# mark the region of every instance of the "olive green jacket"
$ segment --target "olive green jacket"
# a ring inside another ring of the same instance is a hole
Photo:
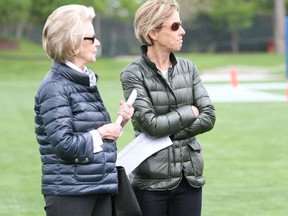
[[[201,81],[195,64],[188,60],[176,57],[172,52],[170,58],[173,66],[168,71],[168,81],[163,77],[161,72],[157,69],[155,64],[149,60],[146,54],[147,50],[147,46],[142,46],[142,56],[127,66],[121,73],[121,80],[125,98],[127,99],[133,89],[137,89],[137,98],[134,104],[135,111],[132,121],[136,137],[141,132],[156,138],[169,136],[173,142],[173,145],[158,152],[151,156],[143,162],[134,170],[130,176],[131,182],[134,188],[145,190],[164,190],[176,188],[184,174],[191,186],[196,187],[202,187],[205,182],[203,175],[203,167],[202,148],[200,143],[196,140],[195,136],[208,131],[212,129],[216,120],[214,107]],[[200,110],[200,114],[197,118],[192,111],[191,105],[195,106]]]

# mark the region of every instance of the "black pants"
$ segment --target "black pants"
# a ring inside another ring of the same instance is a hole
[[[112,216],[112,202],[110,194],[104,194],[102,195],[77,196],[44,196],[46,204],[45,208],[47,216]]]
[[[169,191],[151,191],[135,190],[135,193],[142,211],[143,215],[144,216],[201,216],[202,198],[202,188],[192,188],[184,177],[179,186],[175,190]]]

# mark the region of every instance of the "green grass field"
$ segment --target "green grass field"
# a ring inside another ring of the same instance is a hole
[[[288,103],[268,103],[216,103],[217,121],[215,127],[211,132],[197,136],[204,148],[206,184],[203,191],[203,216],[288,216],[287,202],[288,198],[288,174],[287,170],[288,164],[287,151],[288,137],[287,133],[288,117]],[[0,50],[0,97],[1,101],[0,112],[0,173],[0,215],[7,216],[38,216],[45,215],[43,208],[44,203],[40,188],[41,166],[37,143],[35,139],[34,128],[33,97],[42,78],[51,64],[39,46],[30,44],[24,41],[20,51],[6,52]],[[98,72],[100,77],[99,86],[103,99],[111,114],[112,119],[116,119],[116,113],[119,103],[123,96],[119,80],[119,74],[122,68],[129,63],[130,59],[124,58],[107,59],[99,58],[96,64],[91,65],[92,69]],[[200,69],[210,68],[228,65],[245,65],[270,67],[284,64],[284,56],[269,54],[242,54],[238,55],[224,54],[219,55],[205,54],[185,54],[184,56],[195,61]],[[128,124],[118,142],[119,149],[123,148],[133,137],[132,126]],[[283,70],[275,72],[285,74]],[[25,56],[25,61],[19,58]]]

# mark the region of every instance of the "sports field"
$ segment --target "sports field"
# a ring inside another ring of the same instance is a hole
[[[288,101],[271,101],[227,102],[215,101],[217,120],[215,127],[211,132],[197,136],[204,148],[205,170],[206,184],[203,191],[203,216],[288,216],[287,202],[288,198],[288,170],[288,136],[287,132],[288,120]],[[21,51],[5,52],[0,50],[0,173],[0,216],[38,216],[45,215],[43,209],[44,204],[40,188],[41,168],[39,152],[34,133],[33,110],[33,98],[41,80],[51,64],[42,51],[41,47],[23,42]],[[278,79],[272,82],[284,83],[284,56],[272,54],[241,54],[237,55],[225,54],[186,54],[182,56],[195,61],[200,71],[232,65],[238,65],[268,68],[278,68],[269,71],[272,75],[277,75]],[[119,80],[119,74],[122,68],[130,62],[134,57],[127,58],[100,58],[90,67],[99,74],[99,86],[103,99],[111,114],[112,119],[116,119],[116,113],[119,103],[123,96]],[[118,141],[119,150],[132,139],[133,133],[129,123]],[[261,91],[278,96],[285,96],[285,90],[261,89]],[[219,84],[206,81],[206,85]],[[229,84],[226,80],[221,84]]]

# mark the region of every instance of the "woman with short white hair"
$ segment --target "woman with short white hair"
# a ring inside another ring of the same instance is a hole
[[[117,149],[115,141],[119,138],[122,128],[131,117],[135,109],[129,104],[120,100],[120,107],[118,112],[123,118],[121,125],[112,123],[108,111],[104,105],[97,87],[97,76],[85,65],[96,62],[96,52],[101,43],[97,40],[92,21],[95,15],[94,8],[80,5],[66,5],[56,9],[48,18],[43,29],[43,48],[53,61],[51,69],[44,78],[35,97],[35,131],[41,156],[42,166],[42,193],[45,199],[46,216],[112,216],[112,204],[111,195],[117,193],[118,189],[117,171],[115,166]]]

